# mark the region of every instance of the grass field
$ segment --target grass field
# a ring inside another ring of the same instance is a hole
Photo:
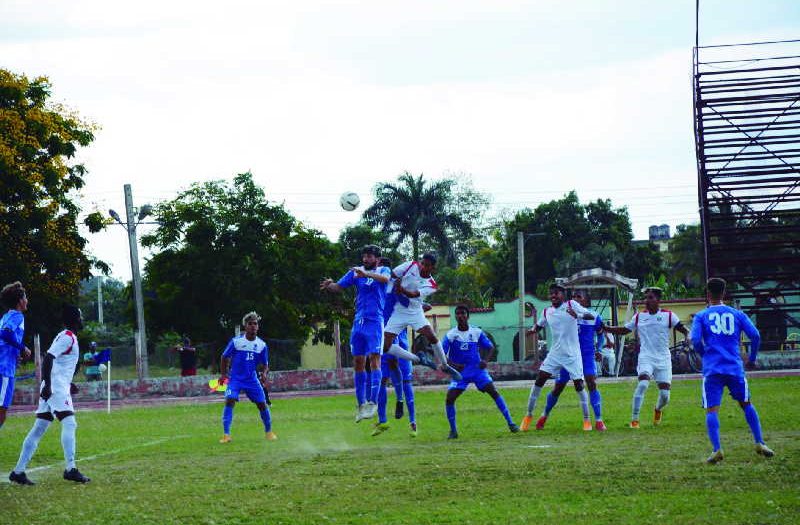
[[[392,429],[378,437],[371,437],[369,423],[354,424],[351,396],[274,400],[273,418],[279,442],[265,442],[255,407],[243,402],[236,409],[232,444],[219,445],[221,404],[189,405],[120,409],[110,415],[100,412],[78,412],[78,467],[94,480],[82,487],[61,480],[62,462],[58,425],[50,429],[29,469],[35,488],[0,483],[0,523],[19,524],[88,523],[141,524],[404,523],[479,524],[545,522],[608,523],[740,523],[757,524],[798,523],[800,512],[800,378],[752,379],[753,402],[759,409],[767,442],[778,452],[768,460],[754,455],[749,431],[737,405],[726,397],[720,414],[726,461],[714,467],[702,463],[710,451],[699,401],[699,381],[677,381],[662,427],[655,428],[647,421],[639,432],[626,429],[633,383],[602,385],[608,433],[582,433],[575,393],[566,391],[544,431],[510,435],[490,398],[471,390],[458,401],[460,440],[446,441],[447,423],[443,413],[444,392],[418,392],[419,438],[408,437],[406,421],[390,421]],[[0,469],[4,478],[13,466],[33,417],[12,415],[0,433]],[[503,392],[517,421],[521,418],[528,390],[510,388]],[[643,413],[650,414],[657,392],[650,388]]]

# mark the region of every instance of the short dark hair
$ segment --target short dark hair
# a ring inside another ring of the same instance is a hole
[[[65,326],[71,327],[75,327],[80,321],[82,316],[81,311],[77,306],[70,304],[62,304],[62,320]]]
[[[466,305],[460,304],[455,307],[454,312],[456,315],[459,311],[463,311],[467,314],[468,318],[470,313],[469,309]]]
[[[549,290],[559,290],[566,293],[566,288],[562,285],[557,283],[553,283],[549,286]]]
[[[16,308],[20,300],[26,296],[26,292],[21,282],[18,281],[5,285],[0,292],[0,300],[5,308],[12,309]]]
[[[423,254],[421,258],[424,260],[428,260],[430,262],[435,266],[437,263],[437,257],[434,253],[428,252],[427,252]]]
[[[644,293],[646,294],[650,292],[652,292],[656,297],[656,298],[660,300],[662,298],[663,292],[661,288],[655,287],[648,287],[644,289]]]
[[[719,298],[723,297],[726,289],[726,282],[724,279],[715,277],[708,279],[706,287],[708,292],[711,296],[715,298]]]
[[[370,245],[366,245],[362,247],[361,251],[361,255],[370,254],[376,257],[381,257],[381,250],[377,245],[371,244]]]

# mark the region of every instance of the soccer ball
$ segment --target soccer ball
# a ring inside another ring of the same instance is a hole
[[[107,370],[107,366],[106,365],[101,363],[101,364],[98,365],[98,368],[99,372],[103,373]]]
[[[351,211],[355,210],[358,206],[360,202],[360,198],[356,193],[352,192],[346,192],[341,195],[340,200],[340,204],[342,208],[346,211]]]

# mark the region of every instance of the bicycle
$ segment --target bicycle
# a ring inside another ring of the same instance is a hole
[[[696,373],[702,371],[702,358],[687,341],[683,341],[670,348],[673,373]]]

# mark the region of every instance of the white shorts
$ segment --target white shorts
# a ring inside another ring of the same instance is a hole
[[[548,373],[552,376],[557,379],[562,369],[565,369],[569,375],[571,380],[584,380],[582,360],[578,351],[573,355],[566,356],[561,354],[548,353],[544,361],[540,366],[540,370]]]
[[[430,326],[428,321],[422,311],[416,312],[411,312],[399,311],[395,310],[386,323],[384,329],[384,333],[401,334],[409,325],[415,332],[426,326]]]
[[[637,369],[637,376],[647,375],[658,383],[664,383],[671,384],[672,374],[672,369],[671,362],[665,362],[661,360],[654,360],[645,356],[644,358],[640,355],[638,360]]]
[[[40,397],[36,414],[44,413],[67,412],[75,412],[71,396],[68,392],[53,392],[49,399],[46,401]]]

